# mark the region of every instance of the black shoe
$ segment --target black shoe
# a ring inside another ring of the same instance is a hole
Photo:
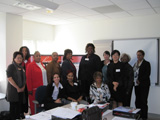
[[[25,118],[24,114],[20,114],[20,118],[23,119]]]
[[[147,120],[147,118],[142,118],[142,120]]]

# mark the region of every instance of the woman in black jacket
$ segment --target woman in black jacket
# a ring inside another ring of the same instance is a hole
[[[82,100],[83,96],[82,91],[80,87],[79,83],[74,81],[74,76],[72,71],[68,71],[67,78],[67,83],[64,85],[65,91],[66,94],[65,94],[69,104],[70,102],[74,101],[72,102],[77,102],[81,104],[88,104],[86,101]]]
[[[143,50],[138,50],[137,53],[137,61],[134,65],[133,67],[134,73],[135,88],[136,102],[135,100],[136,108],[140,108],[141,110],[141,117],[143,120],[147,120],[148,116],[148,97],[150,85],[150,79],[151,67],[149,62],[144,59],[144,56],[145,54]]]
[[[61,83],[60,84],[60,79],[59,74],[55,73],[53,76],[53,82],[48,84],[46,90],[46,96],[44,104],[45,109],[47,110],[57,107],[64,105],[64,102],[65,104],[63,97],[64,99],[64,89]]]
[[[100,71],[101,73],[101,60],[99,56],[95,54],[95,47],[92,43],[88,43],[86,46],[86,50],[85,48],[87,54],[82,57],[81,60],[79,67],[78,80],[81,80],[82,89],[86,97],[89,97],[89,93],[90,85],[94,82],[93,75],[96,71]]]
[[[128,63],[130,60],[131,59],[129,55],[125,53],[124,52],[121,56],[120,60],[124,63],[124,67],[125,73],[126,78],[124,82],[125,91],[125,95],[124,99],[123,106],[130,106],[132,91],[133,87],[134,77],[133,67]]]
[[[66,75],[67,77],[67,72],[69,71],[73,71],[74,76],[74,80],[77,80],[76,73],[76,68],[72,62],[71,60],[72,58],[72,50],[68,49],[67,48],[64,52],[63,62],[62,65],[61,70],[62,68],[62,81],[64,84],[68,81],[66,81],[67,79]]]
[[[117,107],[118,106],[123,106],[124,94],[125,90],[124,92],[125,89],[124,88],[125,72],[124,69],[124,64],[119,61],[120,56],[120,52],[118,50],[114,50],[111,55],[113,60],[113,62],[108,65],[107,74],[107,78],[109,81],[109,88],[111,93],[111,97],[113,100],[113,108]]]

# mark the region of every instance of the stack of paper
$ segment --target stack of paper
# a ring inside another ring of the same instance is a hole
[[[45,112],[40,112],[40,113],[30,116],[31,119],[36,120],[51,120],[51,115]]]
[[[55,110],[52,114],[54,116],[61,118],[67,118],[71,119],[77,116],[78,115],[82,114],[81,113],[77,111],[67,108],[59,107],[59,108]]]

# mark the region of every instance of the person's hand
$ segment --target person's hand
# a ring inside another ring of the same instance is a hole
[[[117,87],[118,87],[119,83],[117,82],[113,82],[113,85]]]
[[[24,92],[25,86],[25,85],[21,88],[21,92]]]
[[[138,79],[136,82],[139,86],[140,83]]]
[[[114,86],[113,89],[115,91],[117,91],[117,86]]]
[[[21,88],[17,87],[17,91],[18,93],[21,92]]]
[[[76,102],[79,102],[83,99],[80,98],[76,100],[78,101]]]
[[[72,98],[72,102],[79,102],[77,100],[73,99]]]
[[[61,101],[62,100],[58,99],[53,102],[57,103],[61,103]]]
[[[119,84],[118,82],[113,82],[114,87],[113,88],[114,91],[117,91],[117,88]]]
[[[77,102],[80,102],[82,100],[82,96],[80,96],[77,100]]]

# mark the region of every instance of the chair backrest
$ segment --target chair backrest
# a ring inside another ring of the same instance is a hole
[[[46,91],[46,86],[42,86],[38,87],[35,94],[35,99],[40,103],[38,104],[42,104],[44,102]]]

